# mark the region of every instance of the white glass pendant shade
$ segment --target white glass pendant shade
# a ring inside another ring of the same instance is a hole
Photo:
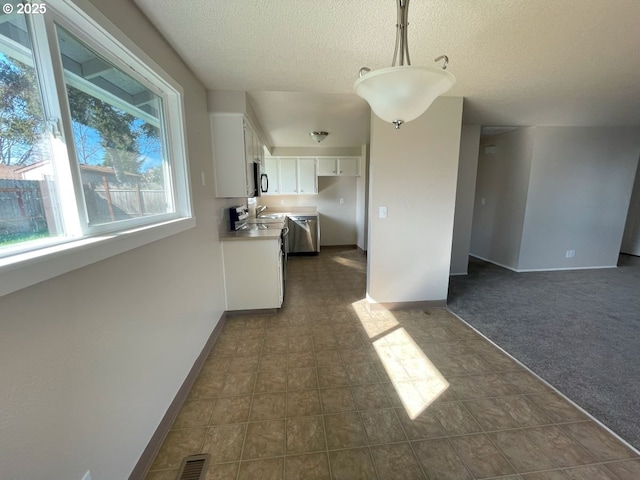
[[[451,89],[456,80],[454,75],[441,68],[435,67],[423,67],[406,65],[386,68],[366,73],[355,81],[354,86],[355,93],[367,101],[375,114],[383,120],[392,123],[398,122],[405,123],[415,119],[424,113],[436,98]]]

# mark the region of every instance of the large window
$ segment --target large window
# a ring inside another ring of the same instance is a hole
[[[23,2],[4,0],[5,7],[0,15],[0,259],[58,244],[102,234],[123,232],[190,216],[180,92],[178,86],[162,72],[150,67],[102,28],[84,16],[67,0],[53,0],[46,3],[46,12],[24,7]]]
[[[167,188],[169,175],[166,169],[167,163],[162,116],[163,106],[161,97],[135,79],[100,56],[64,29],[57,27],[58,40],[63,63],[66,88],[73,129],[73,138],[83,190],[85,206],[89,224],[96,225],[140,217],[174,212],[171,190]]]
[[[143,51],[88,2],[84,5],[92,17],[69,0],[49,0],[45,3],[4,0],[0,21],[0,295],[182,231],[195,225],[191,211],[183,120],[182,89]]]
[[[10,246],[61,234],[56,188],[57,184],[52,162],[52,155],[39,80],[34,61],[32,43],[27,17],[17,14],[0,16],[0,252]],[[39,174],[34,176],[29,172],[41,166]]]

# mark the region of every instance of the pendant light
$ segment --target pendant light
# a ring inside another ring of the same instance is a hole
[[[409,0],[397,0],[397,7],[396,42],[392,66],[374,71],[366,67],[360,68],[359,77],[354,84],[355,93],[366,100],[375,114],[383,120],[394,124],[397,130],[404,123],[413,120],[423,114],[437,97],[448,91],[456,82],[454,75],[446,71],[448,64],[448,57],[443,55],[436,58],[435,62],[444,61],[442,67],[425,67],[411,66],[407,38]]]

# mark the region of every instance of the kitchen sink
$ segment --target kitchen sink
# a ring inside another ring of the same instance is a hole
[[[242,231],[249,230],[259,230],[276,229],[281,230],[283,225],[279,224],[246,224],[237,229]]]
[[[258,215],[258,218],[263,219],[284,219],[286,215],[287,214],[281,213],[273,213],[263,214],[265,213]]]

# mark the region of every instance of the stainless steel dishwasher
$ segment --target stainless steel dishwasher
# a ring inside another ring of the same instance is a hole
[[[289,215],[288,219],[289,235],[288,233],[289,247],[289,254],[314,254],[319,252],[319,239],[320,233],[319,220],[317,215]]]

